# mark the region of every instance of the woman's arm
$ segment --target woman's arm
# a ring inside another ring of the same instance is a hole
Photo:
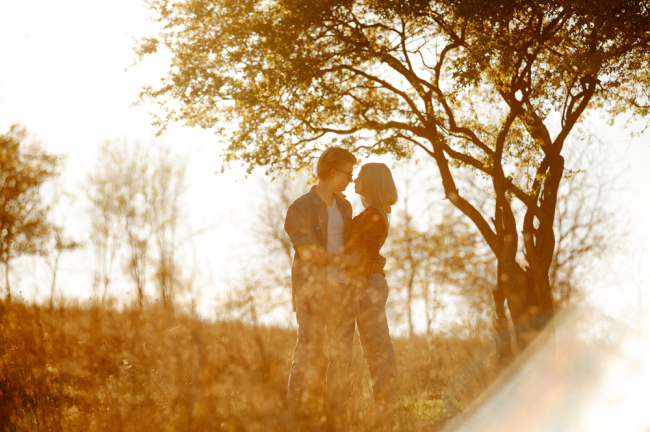
[[[316,264],[327,265],[338,265],[344,268],[349,266],[354,267],[360,264],[363,258],[362,253],[358,251],[350,255],[343,255],[330,253],[322,248],[313,244],[305,244],[295,249],[302,260],[308,261]]]
[[[358,268],[360,276],[368,279],[374,264],[377,262],[380,255],[379,252],[383,244],[384,237],[386,226],[382,217],[378,210],[374,209],[369,209],[363,216],[361,227],[363,234],[363,258]]]

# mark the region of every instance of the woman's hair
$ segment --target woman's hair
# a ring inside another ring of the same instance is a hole
[[[385,221],[387,230],[389,225],[388,215],[391,211],[391,206],[397,202],[398,198],[397,191],[390,168],[383,163],[367,163],[362,166],[359,173],[363,186],[363,190],[362,201],[366,207],[371,205],[377,208]]]
[[[318,177],[322,180],[327,180],[329,174],[331,169],[342,169],[346,163],[350,163],[354,166],[357,162],[357,159],[349,150],[338,147],[328,147],[319,157],[316,168]]]

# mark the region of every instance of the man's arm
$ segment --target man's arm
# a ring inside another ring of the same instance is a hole
[[[340,255],[331,253],[320,247],[314,244],[314,240],[311,235],[311,231],[307,228],[307,222],[305,216],[296,205],[292,204],[289,208],[285,220],[285,230],[289,236],[293,245],[301,259],[314,263],[324,265],[339,265],[343,268],[347,266],[358,266],[362,258],[362,253],[356,253],[352,255]]]
[[[349,266],[353,267],[358,266],[361,262],[363,255],[360,251],[358,251],[351,255],[342,255],[330,253],[322,248],[313,244],[304,244],[304,245],[297,247],[296,250],[302,260],[308,261],[316,264],[327,265],[338,265],[344,268]]]
[[[305,216],[294,203],[289,208],[286,215],[284,228],[289,236],[293,246],[296,250],[304,245],[309,245],[314,243],[314,239],[312,237],[311,232],[308,228],[307,222]]]

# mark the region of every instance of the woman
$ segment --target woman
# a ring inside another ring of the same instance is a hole
[[[375,412],[377,416],[383,415],[394,401],[397,387],[397,368],[393,345],[390,337],[386,315],[385,307],[389,289],[383,268],[385,260],[381,258],[379,252],[387,237],[389,224],[388,215],[391,211],[391,206],[396,203],[398,196],[390,169],[384,163],[369,163],[362,166],[355,183],[355,192],[360,195],[366,209],[350,221],[345,228],[346,254],[351,254],[361,249],[364,257],[360,266],[346,271],[346,277],[353,290],[354,306],[363,354],[369,367],[375,403]]]

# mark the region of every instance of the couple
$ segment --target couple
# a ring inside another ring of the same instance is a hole
[[[323,385],[324,371],[327,367],[327,399],[332,415],[336,417],[346,416],[353,342],[356,320],[364,357],[370,370],[376,415],[383,415],[395,399],[397,386],[397,366],[385,312],[388,288],[383,268],[386,262],[379,252],[387,237],[391,207],[397,200],[397,192],[390,169],[383,163],[369,163],[362,166],[355,181],[355,192],[360,195],[366,209],[352,219],[352,206],[341,193],[353,179],[353,169],[358,159],[346,149],[331,146],[320,155],[317,165],[318,184],[307,193],[294,201],[287,211],[285,228],[296,251],[292,268],[293,305],[298,325],[297,343],[294,350],[288,388],[289,405],[296,416],[305,414],[316,393]]]

